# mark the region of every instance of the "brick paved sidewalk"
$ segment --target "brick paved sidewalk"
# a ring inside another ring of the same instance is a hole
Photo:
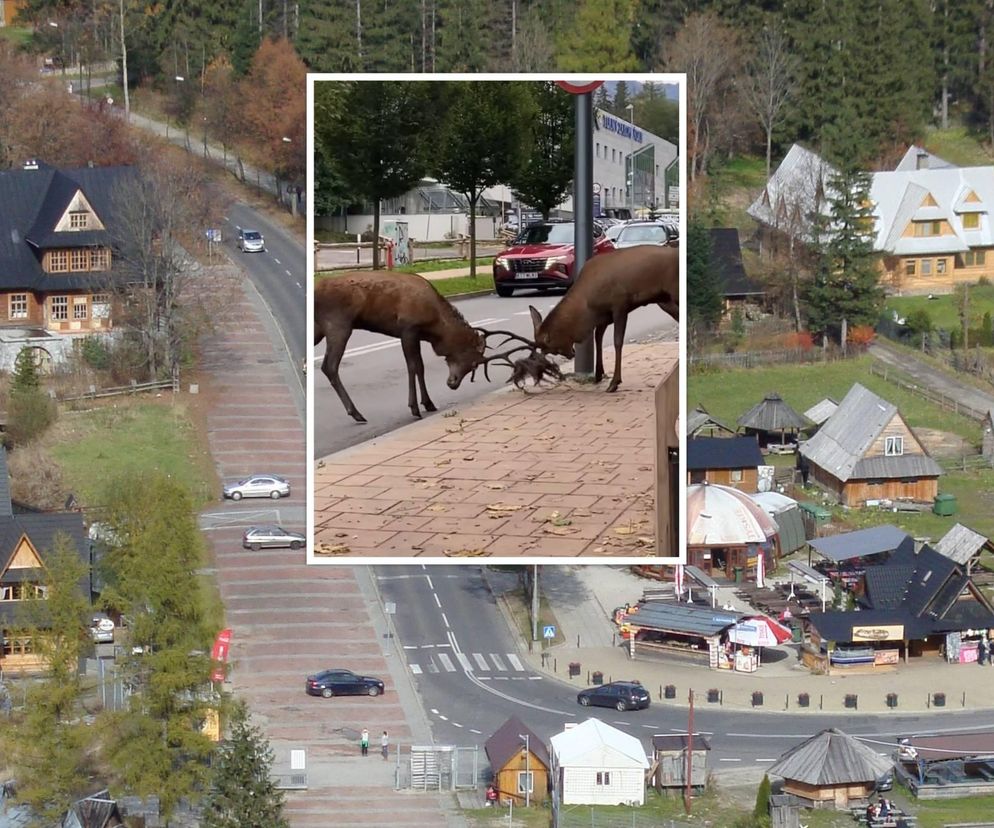
[[[654,554],[654,387],[678,360],[678,347],[674,342],[626,346],[623,384],[616,394],[606,394],[603,388],[567,382],[539,390],[497,392],[447,415],[437,415],[318,461],[315,479],[315,550],[318,558],[345,554],[373,556],[626,556]]]

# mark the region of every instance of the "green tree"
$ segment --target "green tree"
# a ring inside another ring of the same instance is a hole
[[[582,0],[574,16],[561,36],[557,45],[557,68],[562,71],[573,72],[595,71],[604,73],[636,71],[641,67],[633,52],[630,36],[633,7],[632,0]]]
[[[981,344],[987,347],[994,345],[994,325],[990,311],[986,311],[983,317],[981,329]]]
[[[526,86],[534,104],[524,129],[529,133],[528,150],[507,181],[518,198],[531,207],[541,211],[544,219],[548,219],[550,213],[571,191],[574,171],[575,125],[575,98],[551,82],[538,82]]]
[[[46,820],[53,821],[64,815],[68,803],[88,792],[91,762],[87,754],[93,740],[92,730],[81,722],[83,689],[79,669],[80,660],[89,646],[89,571],[73,540],[65,533],[57,533],[49,549],[44,550],[44,592],[30,598],[23,606],[23,635],[31,640],[34,652],[48,666],[44,678],[31,684],[27,693],[25,717],[17,724],[14,736],[19,798]]]
[[[484,0],[435,0],[437,11],[437,49],[434,70],[448,72],[479,72],[484,70],[488,65],[487,46],[487,33],[492,5]]]
[[[869,175],[850,163],[833,177],[830,186],[830,217],[819,217],[815,231],[819,240],[816,274],[808,289],[806,300],[809,330],[829,335],[841,343],[842,325],[873,325],[879,317],[883,296],[879,283],[878,255],[873,248],[873,226],[872,206],[869,199]]]
[[[124,788],[141,796],[157,794],[167,818],[181,798],[194,796],[204,789],[209,775],[207,761],[213,745],[201,729],[208,708],[216,706],[209,693],[211,631],[206,622],[197,574],[206,558],[189,492],[161,472],[144,475],[129,475],[109,483],[105,498],[107,523],[114,541],[106,554],[105,589],[102,596],[108,606],[130,617],[125,679],[132,689],[127,710],[105,713],[100,726],[105,758]]]
[[[477,206],[484,189],[511,179],[526,150],[527,125],[532,117],[531,99],[523,83],[458,82],[447,87],[443,105],[444,117],[433,143],[433,170],[437,177],[454,190],[466,196],[470,210],[470,271],[473,278],[476,274],[476,234],[475,221]]]
[[[357,48],[356,35],[355,6],[351,3],[329,3],[322,0],[300,0],[300,29],[295,44],[300,55],[311,71],[328,72],[358,72],[364,69]]]
[[[367,81],[346,83],[341,107],[315,113],[314,128],[316,146],[347,189],[372,203],[374,238],[380,237],[380,200],[403,195],[427,174],[430,158],[434,153],[433,141],[437,118],[433,100],[439,92],[426,82]],[[463,140],[471,144],[478,134],[491,128],[492,124],[478,123],[473,125],[473,131],[464,135]],[[374,246],[373,267],[380,268],[379,248]]]
[[[692,219],[688,222],[687,243],[687,307],[688,321],[691,326],[706,330],[713,329],[720,321],[722,306],[722,295],[718,275],[711,263],[711,243],[709,230],[698,220]]]
[[[770,821],[769,806],[769,802],[771,794],[771,784],[768,775],[765,775],[757,791],[756,801],[753,813],[754,820],[757,825],[768,825]]]
[[[211,791],[204,806],[203,828],[288,828],[289,822],[283,814],[284,796],[274,785],[271,776],[273,754],[268,742],[259,729],[251,725],[246,705],[239,700],[231,708],[229,733],[224,745],[220,749],[213,765]]]
[[[12,394],[35,391],[40,388],[40,379],[38,374],[36,357],[38,352],[34,349],[26,347],[20,350],[15,360],[14,372],[12,378],[11,390]]]
[[[37,366],[36,357],[37,351],[30,348],[23,348],[16,357],[8,403],[8,415],[7,438],[9,444],[16,446],[27,444],[41,435],[56,421],[58,412],[56,403],[41,386]]]
[[[616,116],[627,120],[629,115],[627,108],[631,102],[629,98],[627,83],[624,81],[617,81],[612,102],[612,110]]]

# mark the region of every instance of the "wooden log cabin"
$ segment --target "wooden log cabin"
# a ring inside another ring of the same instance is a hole
[[[931,503],[938,492],[938,480],[942,470],[904,419],[896,407],[857,383],[852,387],[835,412],[814,436],[800,447],[802,475],[837,498],[843,505],[860,506],[871,500],[902,500],[920,503]]]

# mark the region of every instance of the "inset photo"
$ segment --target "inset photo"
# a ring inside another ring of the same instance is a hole
[[[686,465],[680,414],[685,410],[685,83],[684,75],[607,76],[599,79],[528,76],[400,76],[310,75],[308,89],[312,276],[309,282],[308,435],[309,561],[490,558],[681,559]]]

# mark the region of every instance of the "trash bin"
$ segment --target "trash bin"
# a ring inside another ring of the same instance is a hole
[[[845,696],[844,703],[845,707],[851,709],[858,709],[858,696],[855,694],[846,694]]]
[[[733,568],[734,578],[735,583],[741,583],[743,579],[743,575],[744,567],[738,566]]]
[[[810,704],[810,697],[808,693],[798,693],[798,706],[802,708],[807,708]]]
[[[955,495],[946,493],[941,493],[935,496],[932,510],[935,515],[942,516],[951,516],[957,513],[957,504]]]
[[[717,703],[720,697],[720,693],[718,689],[711,688],[707,692],[707,699],[708,703]]]
[[[676,696],[676,687],[673,685],[666,685],[664,689],[664,698],[669,699],[674,699]]]
[[[886,694],[886,701],[887,707],[892,708],[896,708],[898,705],[898,695],[894,692]]]
[[[798,625],[793,625],[791,629],[791,639],[792,643],[801,643],[803,640],[803,632],[802,628]]]
[[[938,693],[934,693],[932,697],[932,702],[935,707],[944,707],[946,702],[946,697],[945,693],[940,692]]]
[[[581,668],[581,664],[578,662],[571,662],[568,666],[569,674],[570,678],[575,677],[580,675]]]
[[[754,691],[752,694],[752,706],[755,707],[762,706],[764,698],[762,691]]]
[[[592,684],[595,685],[603,685],[603,673],[600,671],[594,671],[591,676]]]

